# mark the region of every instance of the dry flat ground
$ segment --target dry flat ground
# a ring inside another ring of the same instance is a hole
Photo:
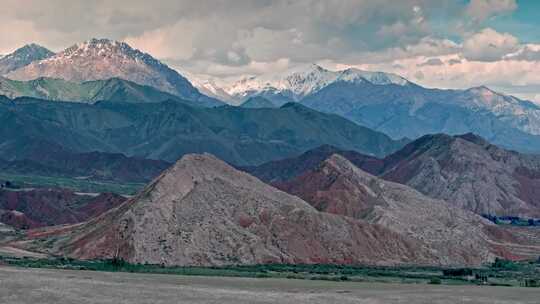
[[[256,279],[165,275],[95,272],[83,271],[32,269],[8,267],[0,266],[0,303],[23,304],[108,303],[222,303],[292,303],[296,304],[309,303],[367,303],[371,304],[394,303],[416,304],[431,303],[472,303],[476,304],[489,303],[538,303],[540,289],[509,288],[503,287],[411,285],[364,283],[269,279]]]

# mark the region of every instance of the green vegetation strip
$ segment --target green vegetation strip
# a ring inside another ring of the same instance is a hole
[[[160,265],[140,264],[131,264],[119,259],[105,260],[76,260],[67,258],[43,259],[4,257],[0,257],[0,264],[23,267],[120,272],[186,275],[263,278],[278,278],[316,280],[366,282],[434,284],[461,285],[466,284],[500,286],[517,286],[540,287],[540,261],[518,263],[502,260],[498,260],[491,265],[481,268],[460,268],[416,267],[412,266],[394,267],[359,266],[337,265],[291,265],[277,264],[242,266],[204,267],[165,267]]]
[[[144,184],[134,183],[121,183],[70,178],[60,177],[52,177],[29,175],[20,175],[0,173],[0,180],[5,180],[9,181],[19,188],[37,188],[50,187],[65,188],[80,192],[93,193],[98,193],[109,192],[127,195],[132,195],[144,187]]]

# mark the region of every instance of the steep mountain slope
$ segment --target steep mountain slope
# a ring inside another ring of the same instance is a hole
[[[431,199],[404,185],[382,180],[361,170],[341,156],[333,155],[318,167],[288,182],[279,184],[280,188],[309,202],[318,210],[367,220],[384,226],[397,232],[420,241],[437,257],[440,264],[482,264],[497,255],[512,257],[510,251],[495,238],[497,228],[474,213],[463,210],[443,201]]]
[[[36,140],[29,143],[24,149],[23,153],[19,154],[16,159],[8,161],[0,159],[0,171],[4,173],[23,175],[32,175],[53,177],[67,177],[76,178],[81,177],[92,180],[110,180],[119,182],[132,183],[148,182],[157,176],[164,170],[170,166],[170,163],[158,160],[151,160],[131,157],[127,157],[122,154],[117,154],[98,152],[76,153],[67,150],[61,146],[45,141]]]
[[[462,136],[454,136],[442,135],[426,136],[412,143],[393,155],[389,156],[385,159],[386,167],[382,176],[386,179],[409,185],[430,196],[446,200],[463,208],[482,214],[513,215],[525,215],[540,216],[540,156],[525,155],[499,148],[474,135],[467,134]]]
[[[42,78],[26,81],[18,81],[0,77],[0,94],[8,97],[12,99],[19,97],[30,97],[56,101],[67,101],[91,103],[106,100],[110,101],[143,103],[148,102],[159,102],[170,100],[196,105],[199,103],[185,100],[175,95],[160,91],[152,87],[139,85],[135,83],[117,78],[113,78],[105,80],[98,80],[79,83],[80,82],[70,82],[62,79]]]
[[[263,97],[259,96],[255,96],[248,99],[240,105],[241,107],[246,108],[275,108],[276,106],[274,103],[267,99]]]
[[[25,229],[64,224],[72,224],[82,222],[106,212],[108,210],[116,207],[126,200],[124,197],[110,193],[106,193],[95,196],[77,194],[71,191],[63,189],[39,189],[24,191],[12,191],[0,189],[0,222],[19,229]]]
[[[35,61],[36,61],[48,58],[54,55],[54,53],[43,47],[36,44],[30,44],[22,47],[10,54],[0,57],[0,76],[8,73],[12,71],[25,66]]]
[[[223,162],[209,155],[187,155],[153,182],[137,196],[115,209],[85,224],[53,230],[31,233],[38,238],[53,236],[50,251],[78,258],[98,258],[118,256],[130,262],[170,265],[228,265],[270,263],[365,263],[386,265],[400,263],[427,263],[432,257],[414,242],[384,228],[350,218],[319,212],[302,200],[275,189],[244,173],[237,171]]]
[[[348,152],[332,147],[321,147],[307,152],[298,157],[269,162],[258,166],[241,168],[269,183],[286,182],[316,168],[325,158],[334,153],[343,156],[362,170],[387,180],[405,184],[432,198],[441,199],[461,208],[481,214],[524,216],[538,217],[540,209],[540,156],[528,155],[506,150],[490,144],[480,137],[470,134],[455,136],[439,134],[425,136],[407,145],[397,152],[382,159],[362,155],[356,152]]]
[[[93,106],[77,103],[53,103],[29,99],[18,99],[14,101],[0,102],[0,117],[5,127],[0,129],[0,158],[12,159],[23,153],[29,143],[38,140],[59,144],[75,152],[88,152],[93,151],[110,152],[173,162],[186,153],[208,152],[237,165],[251,165],[295,155],[323,144],[330,144],[340,148],[381,156],[394,152],[405,143],[392,140],[385,135],[357,125],[338,116],[320,113],[297,104],[289,104],[277,109],[247,109],[229,106],[216,108],[191,107],[177,102],[151,103],[139,104],[115,102],[100,102]]]
[[[83,82],[97,80],[104,80],[112,78],[121,78],[142,85],[150,86],[162,91],[190,100],[196,101],[205,106],[214,106],[223,104],[217,100],[203,95],[186,79],[174,70],[147,54],[132,48],[125,43],[103,39],[93,39],[88,41],[75,45],[46,59],[34,62],[26,66],[8,73],[6,77],[16,80],[33,80],[41,77],[58,78],[73,82]]]

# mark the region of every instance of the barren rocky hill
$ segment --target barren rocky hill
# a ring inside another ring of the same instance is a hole
[[[367,173],[358,168],[341,156],[333,155],[318,167],[290,181],[279,184],[280,188],[309,202],[318,210],[362,219],[381,225],[405,236],[417,239],[425,249],[430,251],[435,258],[433,262],[443,264],[479,264],[487,261],[497,255],[512,258],[519,258],[511,253],[511,247],[508,243],[518,242],[513,236],[499,229],[476,214],[456,207],[444,201],[432,199],[407,186],[383,180]]]
[[[297,157],[270,162],[258,166],[246,167],[242,169],[269,183],[277,183],[289,180],[317,167],[322,161],[334,152],[346,158],[362,170],[387,180],[405,184],[432,198],[442,199],[454,205],[479,214],[506,215],[540,217],[540,156],[522,154],[500,148],[473,134],[454,136],[438,134],[425,136],[410,143],[400,150],[382,159],[368,156],[352,151],[346,151],[333,147],[326,146],[308,151]]]
[[[431,197],[443,199],[465,209],[481,214],[513,215],[540,216],[540,157],[506,150],[490,144],[482,138],[469,134],[458,136],[440,135],[424,136],[385,159],[385,171],[381,174],[383,178],[408,185]]]
[[[416,241],[378,225],[355,219],[318,211],[302,200],[278,190],[249,175],[236,170],[212,156],[206,155],[187,155],[159,177],[137,196],[115,209],[85,224],[53,230],[33,231],[31,235],[37,238],[50,237],[54,242],[50,252],[81,258],[98,258],[118,256],[135,263],[149,263],[171,265],[210,265],[276,263],[349,263],[390,264],[403,263],[426,264],[432,263],[435,257]]]

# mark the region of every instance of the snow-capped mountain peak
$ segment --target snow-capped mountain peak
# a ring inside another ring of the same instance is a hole
[[[49,58],[45,61],[58,61],[86,59],[100,57],[107,60],[117,59],[118,60],[126,60],[153,65],[157,67],[164,66],[161,62],[149,55],[131,47],[127,43],[108,39],[98,39],[95,38],[76,44],[62,51],[55,56]]]
[[[411,83],[404,78],[394,74],[379,72],[370,72],[352,68],[339,71],[331,71],[316,64],[308,64],[295,67],[285,71],[284,72],[245,77],[223,89],[230,95],[232,99],[239,100],[244,100],[251,96],[269,94],[289,96],[294,101],[298,101],[306,96],[317,92],[331,84],[338,81],[352,82],[356,83],[365,82],[369,82],[376,85],[398,85],[403,86]]]
[[[373,84],[378,85],[389,85],[391,84],[403,86],[411,83],[406,79],[402,77],[395,74],[382,72],[378,72],[366,71],[353,68],[351,68],[341,71],[338,80],[345,81],[352,81],[350,82],[366,80]]]
[[[209,78],[202,78],[200,77],[185,71],[182,71],[182,74],[186,76],[194,87],[195,87],[202,93],[208,96],[219,99],[219,100],[236,105],[235,101],[231,97],[228,93],[224,91],[223,86],[217,83],[216,80]]]
[[[5,77],[17,80],[33,80],[41,77],[56,78],[74,82],[81,82],[114,78],[119,78],[139,84],[153,87],[189,100],[195,100],[207,105],[219,105],[221,102],[203,95],[185,78],[176,71],[148,54],[133,48],[126,43],[107,39],[91,39],[84,42],[76,44],[44,60],[35,61],[28,65],[8,73]]]
[[[293,97],[293,99],[298,100],[307,95],[317,91],[324,87],[336,79],[336,73],[325,69],[318,65],[314,64],[309,64],[296,67],[288,70],[284,72],[254,76],[245,77],[234,83],[230,86],[223,89],[230,95],[239,98],[244,98],[257,93],[268,91],[279,92],[288,91]]]
[[[465,95],[468,96],[468,103],[475,106],[493,109],[500,107],[507,107],[511,105],[521,105],[519,106],[529,105],[537,108],[539,107],[529,102],[523,101],[510,95],[506,95],[496,92],[485,86],[481,86],[477,87],[474,87],[464,91]]]
[[[293,94],[299,98],[301,98],[307,95],[315,92],[323,88],[336,80],[337,76],[336,73],[325,69],[315,64],[310,64],[307,69],[299,68],[283,78],[280,89],[289,89]]]

